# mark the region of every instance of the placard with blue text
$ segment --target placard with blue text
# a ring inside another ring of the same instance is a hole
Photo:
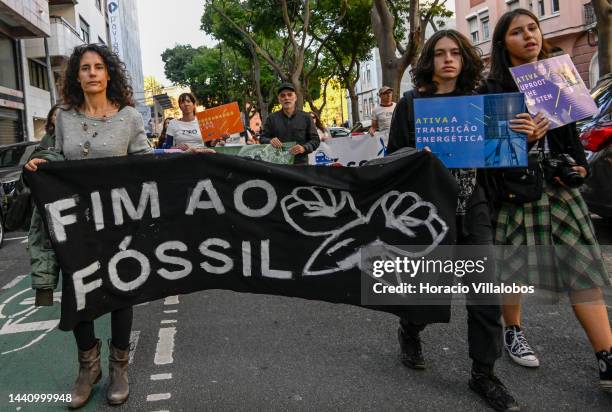
[[[428,148],[449,168],[503,168],[527,166],[527,146],[526,135],[511,131],[509,121],[515,118],[517,114],[526,112],[523,94],[519,93],[476,95],[437,98],[423,98],[414,100],[414,111],[416,148],[421,149]]]

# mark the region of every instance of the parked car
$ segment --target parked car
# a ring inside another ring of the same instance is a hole
[[[599,110],[593,117],[579,123],[580,138],[587,152],[587,158],[590,168],[590,174],[585,183],[580,189],[590,211],[608,220],[612,220],[612,192],[611,188],[612,174],[612,74],[606,74],[592,90],[591,94],[598,106]]]
[[[352,133],[349,129],[342,127],[337,127],[333,126],[335,127],[329,127],[328,130],[333,138],[340,137],[348,136]]]
[[[14,201],[16,194],[23,167],[37,146],[38,142],[23,142],[15,144],[0,146],[0,247],[6,231],[14,228],[7,228],[5,224],[7,215]]]
[[[351,132],[352,135],[362,135],[368,133],[371,126],[372,122],[371,120],[365,120],[361,122],[358,122],[352,127]]]

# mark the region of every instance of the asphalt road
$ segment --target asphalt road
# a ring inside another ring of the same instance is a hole
[[[136,307],[132,338],[134,350],[130,370],[131,392],[129,401],[121,407],[108,407],[104,400],[105,378],[97,387],[93,398],[84,410],[119,411],[280,410],[366,410],[471,411],[488,410],[485,404],[466,387],[470,365],[467,352],[465,307],[454,306],[451,324],[431,325],[423,332],[427,370],[421,371],[407,370],[397,360],[398,345],[396,339],[397,317],[356,307],[281,297],[241,294],[225,291],[206,291],[152,302]],[[10,402],[10,395],[45,393],[61,395],[69,391],[77,370],[75,346],[72,335],[55,329],[60,305],[35,311],[28,277],[29,263],[22,233],[8,233],[8,240],[0,250],[0,411],[63,410],[62,403]],[[530,342],[540,355],[541,368],[530,370],[515,365],[505,356],[498,361],[495,371],[513,393],[525,411],[612,411],[612,397],[597,389],[598,374],[594,355],[566,300],[555,306],[525,306],[523,320]],[[612,245],[612,228],[595,219],[600,243]],[[109,335],[108,316],[96,321],[96,333],[105,340]],[[612,253],[609,246],[604,254],[612,271]]]

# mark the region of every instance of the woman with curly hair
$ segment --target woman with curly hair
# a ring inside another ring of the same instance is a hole
[[[55,129],[56,140],[54,154],[60,153],[68,160],[86,159],[153,153],[145,133],[142,117],[134,108],[134,103],[124,63],[106,46],[95,44],[77,46],[70,57],[62,79],[61,95],[64,106],[58,111]],[[129,354],[129,341],[133,315],[131,306],[111,312],[112,338],[109,342],[109,382],[106,396],[109,403],[115,405],[124,403],[130,394],[127,373]],[[79,373],[71,394],[70,408],[77,408],[86,404],[91,395],[93,387],[101,378],[100,353],[101,341],[95,337],[93,321],[85,321],[76,325],[73,331],[78,348]],[[58,273],[37,273],[33,266],[32,282],[36,292],[36,306],[50,306],[53,301],[53,290],[57,285]],[[26,169],[36,171],[38,165],[47,161],[43,153],[26,163]],[[38,257],[32,256],[33,263]]]

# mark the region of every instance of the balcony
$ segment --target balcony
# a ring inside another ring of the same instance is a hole
[[[48,39],[49,51],[52,61],[52,66],[60,65],[72,54],[74,47],[83,44],[84,42],[79,33],[68,21],[61,17],[57,16],[50,16],[51,37]],[[26,42],[26,53],[28,58],[44,58],[45,54],[44,47],[41,40],[36,42]]]

